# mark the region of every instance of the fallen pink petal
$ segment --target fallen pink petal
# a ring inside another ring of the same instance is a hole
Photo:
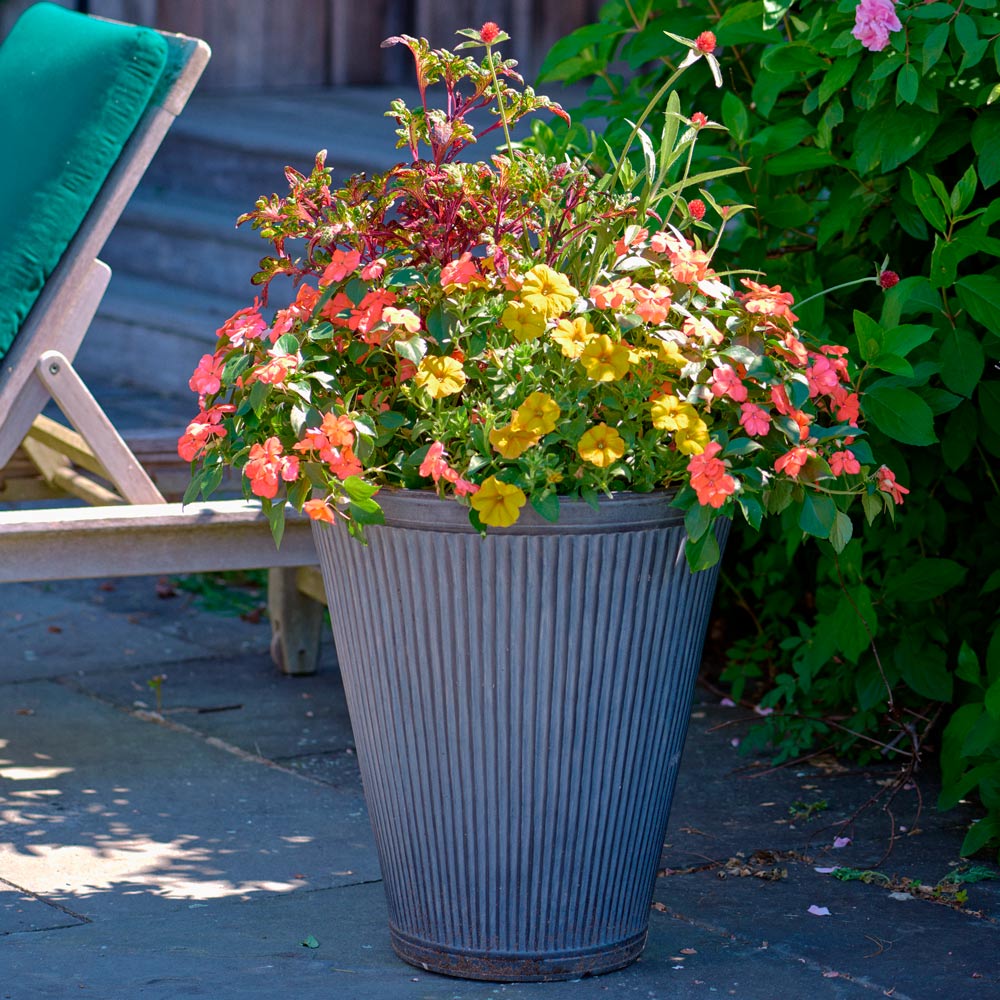
[[[719,704],[723,707],[735,707],[735,703],[731,698],[725,697],[720,700]]]
[[[836,837],[833,842],[833,847],[836,849],[840,849],[846,847],[851,844],[852,841],[850,837]]]
[[[808,909],[809,913],[816,916],[831,916],[830,910],[826,907],[813,904]]]
[[[834,866],[824,866],[820,867],[815,867],[814,871],[821,874],[828,874],[832,873],[838,869]]]

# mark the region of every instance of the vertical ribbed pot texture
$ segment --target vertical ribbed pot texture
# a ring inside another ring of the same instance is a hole
[[[651,899],[717,574],[716,569],[690,574],[685,561],[683,512],[671,507],[669,494],[626,494],[602,500],[596,511],[584,502],[562,502],[559,522],[551,525],[526,508],[515,526],[478,535],[460,504],[423,492],[382,490],[378,496],[388,523],[368,529],[368,546],[360,545],[341,525],[314,525],[361,771],[384,880],[392,945],[404,960],[431,971],[468,978],[504,981],[564,979],[621,968],[637,957],[645,944]],[[719,521],[721,542],[729,521]]]

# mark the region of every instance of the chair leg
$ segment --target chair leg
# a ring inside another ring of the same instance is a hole
[[[287,675],[310,675],[317,671],[320,642],[324,625],[324,605],[305,595],[299,589],[297,581],[298,568],[271,568],[268,573],[268,607],[272,630],[271,655],[278,668]]]

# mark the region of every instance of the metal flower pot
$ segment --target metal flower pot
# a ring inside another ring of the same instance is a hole
[[[369,529],[369,544],[363,547],[339,526],[315,523],[315,533],[365,790],[384,879],[392,944],[401,958],[423,969],[466,978],[502,981],[556,980],[615,970],[635,960],[645,945],[651,899],[717,572],[690,573],[685,563],[683,517],[664,494],[627,494],[601,502],[598,512],[583,502],[563,502],[559,522],[552,525],[526,509],[514,527],[479,537],[461,506],[428,493],[384,490],[378,495],[388,524]]]

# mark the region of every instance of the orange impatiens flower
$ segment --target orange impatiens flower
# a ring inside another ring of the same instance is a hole
[[[775,462],[775,471],[784,473],[792,478],[796,478],[810,458],[814,457],[818,454],[814,449],[804,446],[796,446],[778,458]]]
[[[747,312],[775,318],[784,318],[790,323],[798,322],[798,317],[790,310],[795,298],[792,294],[781,290],[781,286],[767,286],[743,277],[740,282],[749,290],[745,293],[736,293]]]
[[[908,494],[910,491],[902,486],[896,481],[894,473],[886,466],[882,465],[879,469],[877,475],[877,485],[879,490],[886,493],[891,496],[896,505],[901,505],[903,502],[903,495]]]
[[[202,395],[210,395],[218,392],[221,387],[221,378],[225,364],[224,356],[220,354],[204,354],[200,360],[197,367],[189,380],[189,386],[191,390]]]
[[[258,443],[251,447],[248,461],[244,467],[244,473],[250,481],[251,489],[254,495],[265,498],[273,498],[278,494],[279,480],[289,482],[294,481],[298,476],[299,466],[297,457],[283,455],[283,447],[278,437],[272,436],[262,444]]]
[[[725,462],[717,456],[722,446],[717,442],[710,442],[700,454],[692,456],[688,464],[691,486],[695,491],[700,504],[717,508],[721,507],[729,496],[735,492],[737,483],[729,474]]]
[[[313,499],[306,501],[303,505],[303,511],[307,514],[310,519],[330,523],[335,523],[335,513],[332,507],[323,499]]]

